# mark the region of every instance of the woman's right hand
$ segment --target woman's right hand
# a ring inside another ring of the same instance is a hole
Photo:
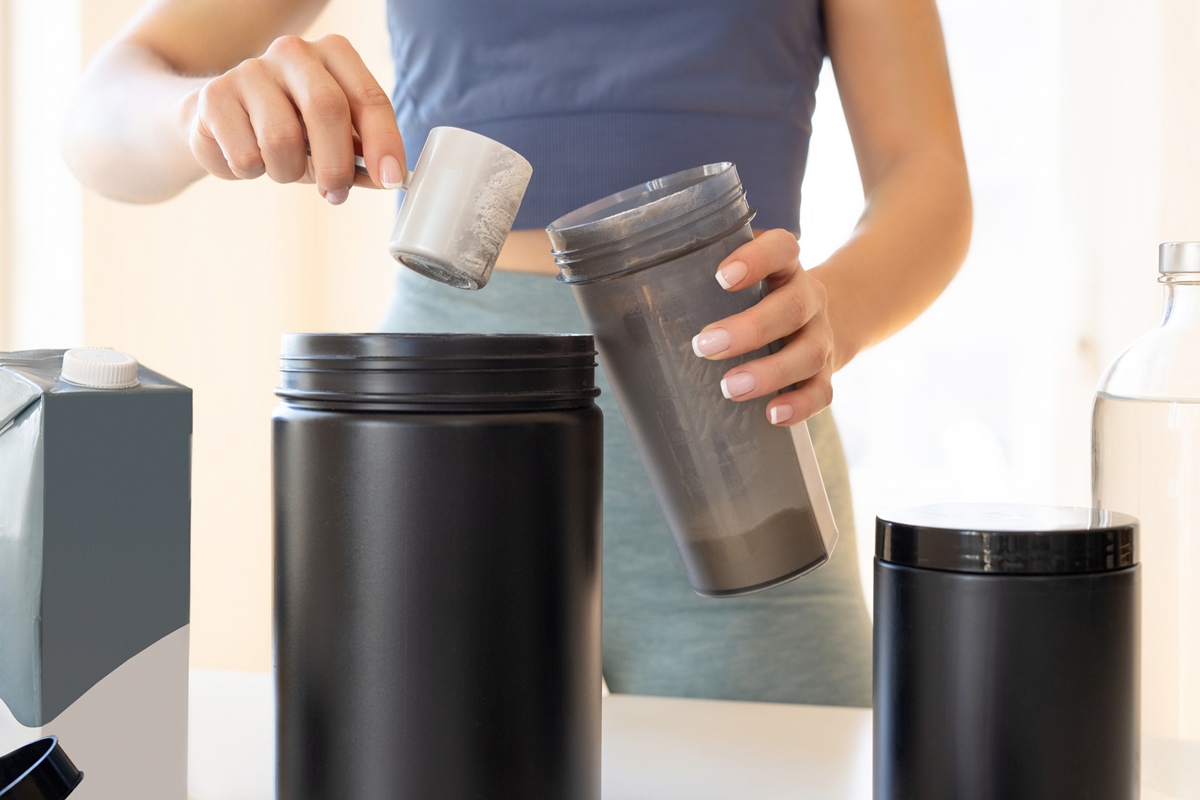
[[[208,172],[223,179],[254,179],[265,173],[277,183],[311,182],[328,202],[337,205],[345,201],[352,185],[398,188],[406,176],[404,148],[388,95],[380,86],[350,43],[343,36],[329,35],[310,42],[292,35],[277,38],[261,57],[247,59],[226,72],[207,81],[188,97],[188,144],[198,164]],[[354,173],[355,152],[361,151],[371,179]]]

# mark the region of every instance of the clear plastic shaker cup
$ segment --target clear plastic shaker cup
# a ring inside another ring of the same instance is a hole
[[[776,428],[766,419],[766,398],[736,403],[722,396],[719,381],[730,368],[768,353],[767,348],[721,362],[696,357],[690,340],[706,325],[752,306],[765,294],[764,286],[728,293],[715,281],[716,266],[738,247],[752,239],[750,210],[734,164],[719,163],[671,175],[609,196],[558,219],[547,228],[562,281],[571,285],[680,551],[694,591],[705,596],[736,596],[782,584],[822,565],[831,553],[838,536],[805,424]]]
[[[458,288],[479,289],[486,284],[513,223],[533,171],[527,159],[502,144],[474,132],[452,127],[436,127],[430,132],[416,164],[405,185],[406,193],[400,207],[388,247],[394,259],[423,275]]]

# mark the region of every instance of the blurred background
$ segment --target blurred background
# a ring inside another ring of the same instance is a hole
[[[863,576],[867,578],[875,514],[891,507],[945,501],[1008,501],[1089,505],[1090,401],[1103,368],[1131,341],[1154,324],[1160,309],[1155,247],[1163,240],[1200,240],[1200,4],[1192,0],[941,0],[941,10],[974,194],[975,232],[970,254],[956,282],[923,318],[889,341],[864,354],[835,377],[835,407],[851,469]],[[122,205],[82,190],[61,161],[58,139],[63,109],[83,64],[138,8],[141,0],[1,0],[0,10],[0,350],[86,345],[115,347],[195,389],[192,666],[215,681],[268,673],[271,667],[269,426],[280,334],[286,331],[367,331],[380,321],[396,268],[384,250],[396,199],[393,193],[354,190],[345,206],[329,207],[312,187],[204,181],[157,207]],[[861,189],[832,74],[827,68],[821,79],[802,213],[802,261],[814,265],[847,237],[862,207]],[[385,87],[392,83],[383,3],[334,0],[308,35],[337,31],[351,39]]]

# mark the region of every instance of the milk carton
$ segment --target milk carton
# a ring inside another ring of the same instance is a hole
[[[0,353],[0,754],[45,735],[56,735],[86,777],[71,800],[182,800],[186,799],[189,587],[191,390],[137,364],[133,358],[109,349]]]

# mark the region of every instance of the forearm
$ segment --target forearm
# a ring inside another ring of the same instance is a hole
[[[198,96],[208,81],[261,54],[280,36],[305,29],[327,1],[323,0],[149,0],[124,29],[90,62],[70,102],[63,139],[65,158],[82,183],[117,200],[152,202],[169,198],[211,170],[203,165],[191,145],[196,128]]]
[[[145,47],[119,41],[106,48],[91,62],[70,102],[64,137],[64,157],[82,183],[111,198],[132,202],[155,202],[174,196],[205,173],[192,154],[187,141],[188,122],[194,112],[196,95],[208,78],[179,75],[164,60]]]
[[[965,166],[960,151],[931,149],[910,154],[880,178],[868,193],[864,213],[849,240],[811,273],[827,288],[829,321],[834,335],[832,359],[834,371],[844,366],[858,353],[904,328],[934,302],[956,273],[968,249],[972,220],[971,202]]]

